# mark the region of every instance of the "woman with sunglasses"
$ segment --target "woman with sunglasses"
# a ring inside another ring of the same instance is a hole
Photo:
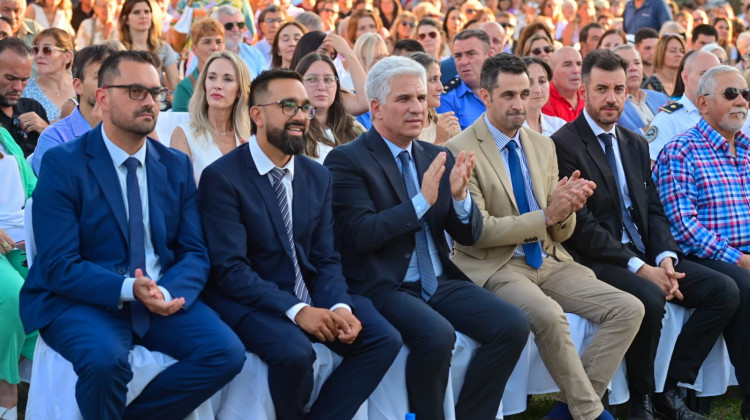
[[[554,51],[554,47],[550,41],[546,36],[537,34],[528,39],[525,45],[522,56],[525,57],[533,57],[538,58],[548,64],[551,56]]]
[[[453,41],[453,37],[462,30],[464,25],[467,21],[466,17],[458,6],[452,6],[447,10],[443,24],[443,30],[446,39],[446,43],[452,54]]]
[[[416,27],[416,36],[417,40],[424,48],[426,53],[439,60],[443,57],[444,48],[445,46],[444,35],[437,20],[430,18],[423,18]]]
[[[184,152],[192,159],[196,183],[199,182],[202,171],[210,164],[249,139],[250,133],[250,124],[248,103],[251,79],[246,65],[237,54],[227,51],[220,51],[211,55],[206,63],[206,67],[201,73],[189,106],[190,122],[180,125],[173,131],[170,146]]]
[[[160,72],[165,75],[166,86],[171,90],[175,89],[180,80],[177,66],[178,62],[177,55],[170,45],[162,40],[161,20],[157,17],[161,12],[153,13],[159,8],[149,0],[128,0],[123,4],[118,23],[120,30],[120,40],[125,47],[130,50],[147,51],[152,53],[159,57],[161,65]]]
[[[443,86],[441,80],[440,61],[433,57],[425,53],[419,52],[415,52],[408,55],[407,57],[421,64],[425,69],[427,73],[427,95],[426,102],[428,110],[419,139],[439,145],[446,143],[449,139],[457,135],[461,130],[457,117],[455,117],[454,112],[450,111],[442,114],[438,114],[435,109],[440,106],[441,95],[443,90]]]
[[[272,44],[272,68],[290,68],[291,60],[297,45],[302,36],[307,33],[307,29],[301,24],[295,21],[290,21],[283,24],[276,33],[275,37]]]
[[[655,48],[654,59],[654,73],[644,81],[641,87],[663,93],[671,97],[675,88],[676,81],[679,76],[679,67],[685,54],[685,43],[682,37],[676,34],[665,34],[659,40]]]
[[[393,50],[395,43],[403,39],[411,39],[416,25],[416,17],[409,11],[403,11],[397,16],[392,25],[390,31],[390,35],[386,40],[386,44],[390,54]]]
[[[35,37],[32,52],[37,71],[37,78],[31,78],[22,93],[22,97],[34,99],[44,107],[49,121],[53,122],[60,118],[60,109],[67,100],[76,96],[73,87],[73,80],[68,70],[72,67],[73,53],[72,39],[68,33],[58,28],[50,28],[42,31]]]
[[[515,55],[524,56],[523,52],[530,38],[536,35],[541,35],[546,37],[550,45],[553,45],[553,41],[552,34],[545,23],[539,22],[536,22],[529,24],[522,30],[515,48]]]
[[[542,113],[543,106],[548,102],[550,93],[550,83],[552,76],[552,70],[548,63],[538,57],[530,57],[528,56],[523,58],[528,70],[530,82],[530,91],[529,100],[526,110],[526,119],[523,125],[546,136],[549,136],[566,124],[566,121],[558,117],[546,115]]]
[[[311,121],[307,134],[307,144],[305,150],[306,155],[321,163],[333,147],[350,142],[366,130],[353,117],[346,112],[341,96],[341,89],[336,69],[329,55],[313,52],[303,57],[296,68],[297,72],[302,75],[304,86],[311,104],[315,107],[315,115]]]

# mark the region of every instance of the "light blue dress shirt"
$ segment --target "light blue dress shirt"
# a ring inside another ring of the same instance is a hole
[[[40,172],[43,155],[50,149],[54,147],[71,141],[89,132],[92,128],[80,112],[78,105],[69,116],[55,122],[46,128],[39,137],[31,163],[34,170],[37,176]]]

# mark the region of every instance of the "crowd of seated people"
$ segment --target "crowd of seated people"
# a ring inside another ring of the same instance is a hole
[[[21,361],[33,358],[37,337],[71,363],[78,378],[74,396],[83,418],[183,418],[237,375],[248,351],[267,363],[269,388],[277,419],[350,419],[377,386],[403,346],[409,349],[405,374],[409,408],[420,419],[441,419],[456,331],[479,343],[454,402],[456,419],[494,419],[510,376],[531,331],[543,363],[561,392],[547,419],[613,419],[600,400],[620,363],[625,360],[630,401],[626,419],[703,420],[711,415],[691,410],[678,384],[694,384],[703,361],[722,336],[743,398],[739,417],[750,418],[750,226],[750,141],[747,115],[750,99],[750,0],[741,0],[736,8],[720,2],[657,0],[465,0],[39,0],[0,0],[0,419],[17,420]],[[127,406],[128,352],[136,344],[177,359]],[[655,360],[667,301],[693,311],[670,353],[664,385],[655,380]],[[309,407],[316,341],[344,358]],[[600,327],[586,349],[575,349],[564,313],[574,313]],[[29,268],[26,243],[33,227],[37,255]],[[156,132],[168,113],[183,119]],[[30,199],[34,202],[30,226],[23,215]]]

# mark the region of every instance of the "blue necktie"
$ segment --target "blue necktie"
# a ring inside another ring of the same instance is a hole
[[[619,173],[613,147],[613,135],[610,133],[601,133],[598,137],[605,144],[605,155],[618,187],[618,195],[620,195],[622,190],[621,185],[621,181],[619,178]],[[639,251],[645,253],[645,247],[641,237],[628,211],[629,210],[625,208],[623,196],[620,197],[621,208],[623,220],[623,225],[633,243]]]
[[[286,189],[282,182],[282,178],[287,174],[287,169],[274,168],[270,171],[273,179],[273,186],[275,194],[282,216],[289,241],[295,275],[294,293],[299,300],[307,304],[311,304],[311,298],[309,292],[302,276],[298,261],[294,244],[292,217],[287,198]]]
[[[508,164],[511,175],[511,179],[513,191],[520,214],[528,213],[530,209],[520,160],[517,151],[517,145],[514,140],[510,140],[506,146],[508,153]],[[532,243],[527,243],[523,245],[526,260],[527,264],[535,269],[539,269],[542,264],[542,255],[539,241]]]
[[[427,223],[424,219],[420,219],[423,229],[415,233],[416,245],[416,257],[421,283],[421,295],[424,300],[428,301],[437,289],[438,285],[431,258],[426,233],[426,227]],[[401,166],[401,171],[408,195],[410,199],[417,195],[419,191],[416,186],[410,170],[412,163],[410,155],[407,151],[401,151],[398,156]]]
[[[142,205],[139,186],[136,171],[140,163],[135,157],[129,157],[124,164],[128,171],[126,180],[129,221],[129,244],[130,266],[130,274],[135,277],[135,270],[139,268],[143,271],[143,276],[148,276],[146,269],[144,223],[143,220]],[[131,322],[132,328],[136,335],[142,337],[147,333],[150,323],[148,309],[137,299],[130,303],[131,311]]]

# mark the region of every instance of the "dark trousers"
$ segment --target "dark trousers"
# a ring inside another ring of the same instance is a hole
[[[258,355],[268,366],[269,389],[273,400],[277,418],[281,420],[312,419],[350,419],[378,385],[402,347],[402,343],[399,334],[375,309],[369,300],[360,296],[350,295],[355,305],[354,314],[362,323],[362,330],[351,346],[340,342],[323,343],[330,349],[345,358],[325,382],[309,413],[305,416],[304,407],[309,400],[314,384],[313,365],[315,354],[312,344],[316,339],[306,333],[285,316],[258,309],[252,309],[234,329],[249,351]]]
[[[737,288],[732,279],[723,274],[687,260],[681,260],[674,270],[687,274],[679,282],[679,287],[684,297],[682,301],[674,299],[670,302],[684,307],[696,309],[682,329],[674,347],[667,377],[685,383],[693,383],[704,360],[710,351],[724,328],[729,322],[735,312],[738,302]],[[644,304],[645,313],[641,326],[626,355],[628,381],[631,392],[639,395],[654,392],[655,388],[654,371],[654,362],[659,342],[666,300],[663,292],[657,285],[636,275],[625,268],[609,264],[595,263],[590,266],[599,279],[619,289],[634,295]]]
[[[748,353],[750,349],[750,270],[725,262],[707,259],[690,258],[695,262],[709,268],[726,275],[734,281],[739,291],[739,305],[728,325],[724,330],[724,336],[731,361],[735,368],[735,372],[740,388],[745,395],[750,394],[750,357]]]
[[[456,405],[456,419],[461,420],[494,420],[508,379],[528,339],[529,331],[528,321],[521,310],[499,299],[489,292],[467,281],[451,280],[441,277],[438,281],[438,289],[427,303],[420,297],[420,283],[403,283],[396,289],[376,294],[371,298],[376,307],[399,332],[410,351],[407,361],[406,378],[410,410],[415,413],[417,419],[444,420],[443,404],[455,340],[455,330],[459,331],[480,343],[470,363]]]
[[[76,385],[76,398],[83,418],[88,420],[145,419],[163,420],[168,419],[181,420],[231,380],[241,369],[245,359],[244,348],[238,338],[213,310],[198,300],[188,310],[165,316],[151,314],[149,332],[141,339],[132,333],[127,307],[117,313],[82,304],[74,305],[59,315],[51,325],[41,330],[41,335],[47,344],[71,363],[78,378]],[[178,361],[157,375],[134,401],[126,407],[127,384],[132,377],[128,356],[134,344],[142,345],[150,350],[161,352],[174,358]]]

